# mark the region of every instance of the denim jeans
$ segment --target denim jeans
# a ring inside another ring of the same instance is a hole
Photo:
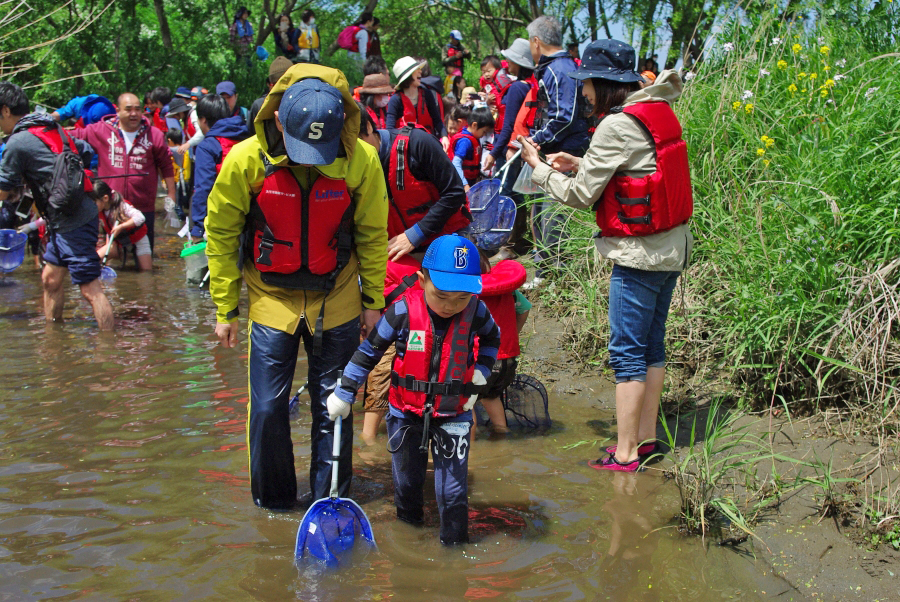
[[[609,343],[610,365],[615,373],[617,383],[632,381],[646,381],[647,367],[660,367],[665,365],[665,325],[673,293],[680,272],[665,271],[655,272],[614,265],[610,284],[609,307],[610,339]]]
[[[250,324],[249,373],[250,391],[248,433],[251,491],[254,502],[259,506],[272,509],[288,509],[296,504],[297,490],[292,440],[290,435],[289,404],[299,347],[302,340],[308,359],[308,391],[310,395],[312,416],[310,472],[310,486],[314,500],[326,497],[330,491],[334,422],[328,418],[326,400],[336,385],[338,372],[344,368],[359,344],[360,324],[358,318],[344,324],[324,331],[321,356],[312,355],[313,336],[302,319],[297,332],[291,334],[255,323]],[[339,496],[346,497],[349,491],[351,476],[352,414],[343,420],[339,469]]]

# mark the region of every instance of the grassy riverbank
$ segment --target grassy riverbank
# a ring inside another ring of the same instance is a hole
[[[693,225],[696,241],[692,264],[677,290],[669,323],[669,344],[673,378],[668,400],[687,410],[698,399],[723,393],[737,400],[740,410],[823,416],[838,436],[864,438],[879,445],[860,472],[896,463],[900,418],[898,320],[900,316],[900,166],[900,80],[894,76],[900,64],[896,34],[900,27],[897,3],[884,3],[865,15],[841,14],[821,18],[812,30],[765,14],[724,28],[716,54],[698,66],[675,109],[682,120],[690,152],[696,209]],[[570,341],[579,357],[598,363],[605,359],[607,266],[589,253],[592,216],[585,212],[569,214],[566,256],[573,260],[544,298],[575,315]],[[859,519],[873,524],[900,513],[900,497],[889,487],[858,484]]]

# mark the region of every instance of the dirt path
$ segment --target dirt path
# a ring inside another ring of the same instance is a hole
[[[822,466],[831,463],[831,478],[862,478],[869,471],[863,462],[875,447],[870,442],[837,435],[819,418],[787,422],[782,419],[770,422],[768,417],[749,416],[741,419],[740,424],[749,426],[748,433],[771,443],[771,452],[818,465],[819,470],[788,462],[776,462],[775,470],[785,484],[779,503],[759,515],[754,530],[760,540],[751,539],[735,548],[735,553],[755,556],[761,584],[776,576],[788,584],[782,591],[763,591],[765,598],[797,599],[798,595],[813,600],[900,600],[900,554],[884,544],[873,550],[862,538],[862,532],[858,527],[859,511],[853,505],[862,501],[863,491],[844,482],[836,482],[833,489],[843,511],[834,516],[823,516],[824,487],[811,484],[797,487],[795,478],[800,475],[823,481]],[[538,375],[552,396],[584,396],[599,400],[613,411],[614,385],[608,374],[601,376],[602,367],[587,368],[567,349],[566,334],[572,326],[536,303],[523,332],[522,370]],[[893,467],[868,474],[867,482],[895,482],[900,476],[900,464],[895,454]],[[760,475],[772,473],[772,465],[759,465]],[[665,461],[656,468],[666,468]],[[673,516],[679,511],[672,508]]]

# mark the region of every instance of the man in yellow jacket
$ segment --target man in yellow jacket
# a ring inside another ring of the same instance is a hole
[[[255,121],[255,136],[232,147],[209,196],[205,223],[210,275],[210,292],[217,309],[216,335],[226,348],[237,345],[239,295],[242,281],[247,283],[249,302],[249,375],[248,444],[252,498],[258,506],[278,510],[289,509],[298,503],[288,409],[299,345],[302,340],[308,359],[308,383],[313,417],[310,468],[312,499],[325,498],[330,488],[334,423],[328,417],[325,401],[336,385],[338,371],[346,365],[359,343],[361,320],[366,332],[373,330],[384,304],[383,293],[387,255],[387,203],[385,182],[377,152],[370,145],[356,143],[361,118],[343,73],[323,66],[298,64],[287,71],[269,93]],[[351,477],[352,415],[342,431],[339,483],[340,496],[347,496]]]

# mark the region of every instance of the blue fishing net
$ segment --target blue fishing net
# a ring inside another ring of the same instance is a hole
[[[298,529],[295,552],[295,559],[299,561],[316,559],[322,561],[329,567],[339,567],[342,555],[352,550],[355,544],[361,541],[370,546],[375,547],[374,536],[369,521],[364,512],[353,500],[337,498],[325,498],[315,502],[307,511]]]
[[[496,223],[497,201],[500,195],[500,181],[496,179],[487,179],[477,183],[470,188],[467,194],[468,203],[473,219],[469,229],[476,235],[487,231]]]
[[[499,196],[492,204],[492,209],[488,218],[493,219],[493,223],[481,232],[475,235],[475,243],[479,248],[487,250],[499,249],[509,240],[516,217],[517,208],[515,202],[508,196]]]

